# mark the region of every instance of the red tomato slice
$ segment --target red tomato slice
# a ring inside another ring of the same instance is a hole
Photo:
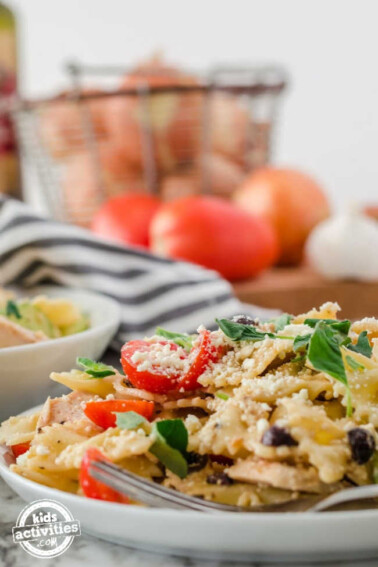
[[[124,503],[128,503],[131,501],[126,496],[119,493],[110,487],[92,477],[89,472],[89,468],[91,460],[94,459],[102,460],[106,462],[112,462],[107,458],[95,447],[90,447],[86,451],[82,460],[79,478],[80,485],[83,491],[84,495],[90,498],[114,502]]]
[[[178,389],[193,390],[199,387],[198,378],[201,376],[208,366],[210,362],[215,362],[219,357],[219,351],[211,342],[211,335],[209,330],[201,331],[199,343],[192,349],[190,356],[194,356],[194,359],[187,373],[181,377],[178,383]]]
[[[127,377],[134,387],[146,390],[153,393],[166,393],[176,389],[177,385],[177,381],[180,375],[177,371],[170,373],[156,365],[151,366],[151,369],[139,371],[138,369],[139,363],[132,360],[134,353],[148,353],[156,343],[152,343],[144,340],[135,340],[127,343],[121,348],[121,361],[123,369]],[[178,350],[179,347],[174,343],[170,341],[158,341],[162,345],[169,345],[171,350]]]
[[[30,447],[30,442],[26,442],[28,443],[21,443],[13,445],[11,447],[13,454],[16,458],[21,455],[28,451]]]
[[[116,417],[115,412],[123,412],[134,411],[149,420],[151,419],[154,411],[154,403],[149,401],[141,400],[106,400],[102,401],[89,402],[85,405],[84,412],[87,417],[97,425],[105,429],[112,427],[116,427]]]
[[[201,332],[198,342],[193,348],[189,355],[182,355],[190,358],[191,364],[188,371],[184,374],[174,370],[168,373],[166,368],[162,368],[157,365],[152,365],[150,369],[139,371],[138,364],[133,357],[135,353],[148,353],[153,343],[146,341],[138,340],[127,343],[122,347],[121,354],[121,360],[124,371],[130,381],[134,387],[146,390],[155,393],[166,393],[177,390],[193,390],[199,387],[198,380],[199,376],[205,371],[210,362],[215,361],[220,357],[220,351],[211,342],[211,335],[210,331],[205,330]],[[176,350],[179,348],[175,343],[168,341],[159,341],[158,344],[165,345],[169,344],[171,350]]]

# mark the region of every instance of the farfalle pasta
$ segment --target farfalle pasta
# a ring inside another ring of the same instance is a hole
[[[128,342],[121,350],[122,373],[111,367],[86,359],[78,359],[81,370],[51,374],[52,379],[69,387],[72,391],[59,398],[49,399],[35,415],[12,417],[0,426],[0,443],[8,446],[15,460],[11,467],[14,472],[38,483],[90,497],[126,502],[113,489],[101,487],[88,473],[88,457],[103,458],[150,480],[194,496],[225,503],[251,506],[283,501],[310,493],[329,493],[342,487],[375,483],[378,416],[378,321],[371,318],[352,323],[338,317],[338,304],[329,303],[297,317],[285,314],[274,320],[262,322],[242,315],[229,320],[221,319],[217,330],[211,332],[201,327],[196,335],[191,336],[158,329],[154,337]]]

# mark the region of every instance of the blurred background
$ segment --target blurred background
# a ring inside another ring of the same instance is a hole
[[[377,294],[378,268],[378,162],[376,158],[378,119],[376,108],[378,89],[376,22],[378,13],[376,0],[238,0],[232,1],[193,0],[188,4],[171,0],[124,2],[117,0],[64,0],[8,0],[0,10],[0,45],[3,151],[0,167],[0,191],[21,197],[55,219],[89,228],[100,237],[127,245],[148,247],[154,253],[194,262],[215,270],[234,283],[239,298],[290,311],[307,308],[327,297],[352,305],[350,317],[370,312]],[[17,167],[22,164],[22,182],[17,181]]]
[[[334,202],[355,201],[357,191],[359,197],[368,200],[378,194],[378,163],[376,159],[378,78],[376,70],[377,39],[376,34],[377,3],[373,0],[263,0],[240,0],[220,2],[216,0],[193,0],[187,4],[173,0],[126,2],[118,0],[66,0],[62,2],[43,0],[8,0],[7,4],[18,12],[20,31],[20,79],[22,92],[26,95],[40,96],[67,87],[62,65],[68,60],[78,59],[86,63],[132,65],[160,49],[171,62],[195,69],[205,69],[216,63],[279,63],[287,68],[292,78],[292,84],[282,113],[276,149],[276,162],[291,165],[299,164],[304,169],[317,175],[327,188]]]

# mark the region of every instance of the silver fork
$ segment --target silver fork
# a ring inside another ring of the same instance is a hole
[[[320,512],[335,507],[359,501],[373,500],[378,497],[378,485],[369,485],[341,490],[329,496],[321,495],[312,495],[276,504],[247,507],[228,505],[204,500],[173,490],[152,482],[110,463],[99,460],[92,460],[89,467],[89,472],[96,480],[100,481],[133,500],[141,502],[151,507],[162,507],[174,509],[188,509],[210,513],[223,512],[246,512],[250,513],[263,512]],[[378,507],[378,502],[372,502],[370,508]]]

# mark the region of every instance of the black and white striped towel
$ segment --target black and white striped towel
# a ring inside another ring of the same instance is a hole
[[[214,325],[214,317],[227,317],[246,311],[255,316],[269,316],[270,312],[250,305],[247,309],[233,295],[231,286],[216,273],[185,262],[177,262],[155,256],[146,252],[105,242],[84,229],[56,222],[39,216],[25,204],[10,199],[0,199],[0,286],[15,285],[28,287],[44,283],[52,283],[94,290],[114,298],[122,306],[122,323],[113,345],[116,349],[126,340],[152,334],[157,325],[180,332],[193,332],[201,323],[210,328]]]

